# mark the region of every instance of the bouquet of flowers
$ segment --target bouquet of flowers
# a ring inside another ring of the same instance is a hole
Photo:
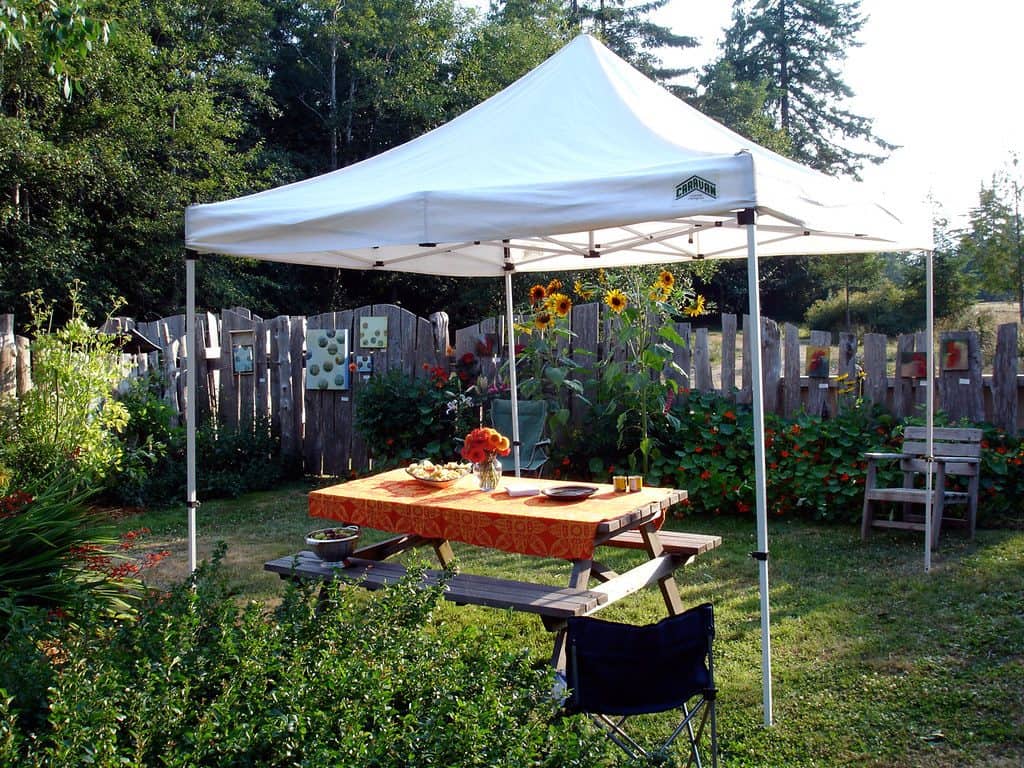
[[[475,464],[483,463],[494,459],[496,455],[507,456],[510,451],[510,440],[491,427],[479,427],[471,431],[466,437],[461,452],[463,458]]]

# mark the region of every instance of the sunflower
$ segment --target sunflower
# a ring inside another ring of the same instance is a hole
[[[662,270],[657,279],[657,285],[660,286],[663,291],[668,292],[674,287],[675,279],[672,273],[667,270]]]
[[[545,307],[559,317],[566,317],[569,313],[572,307],[572,302],[568,296],[561,293],[553,293],[548,296]]]
[[[669,298],[670,292],[666,290],[658,284],[655,284],[651,289],[647,297],[653,302],[664,302]]]
[[[697,295],[694,302],[683,308],[683,313],[690,317],[696,317],[706,313],[706,305],[704,295]]]
[[[583,301],[587,301],[593,297],[594,291],[590,288],[583,284],[581,280],[577,279],[574,283],[574,291],[578,298]]]
[[[547,311],[540,311],[535,315],[534,322],[535,327],[541,330],[545,330],[554,326],[554,317]]]
[[[613,289],[605,294],[604,301],[615,313],[620,313],[626,308],[628,301],[627,296],[621,291],[617,289]]]
[[[529,299],[531,306],[535,306],[539,302],[544,300],[547,296],[547,292],[544,286],[537,284],[530,288],[529,295]]]
[[[548,295],[562,290],[563,286],[562,282],[556,278],[553,278],[549,283],[546,290]]]
[[[604,268],[599,268],[597,274],[597,279],[599,283],[603,285],[607,282],[606,274]]]

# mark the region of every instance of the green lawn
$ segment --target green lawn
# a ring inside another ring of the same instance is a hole
[[[924,574],[920,535],[877,533],[865,544],[854,527],[778,521],[770,524],[772,629],[776,726],[767,729],[762,726],[759,610],[756,563],[747,555],[756,545],[753,519],[692,518],[670,522],[668,527],[722,535],[724,545],[677,575],[685,605],[711,600],[715,605],[718,630],[716,648],[720,738],[725,766],[1024,766],[1024,531],[980,530],[972,543],[953,533],[944,537],[930,574]],[[280,580],[262,571],[263,561],[301,549],[303,534],[317,525],[306,516],[305,486],[295,485],[275,492],[254,494],[236,500],[203,503],[199,511],[200,558],[206,556],[218,539],[228,542],[228,567],[243,597],[272,601],[282,593]],[[475,623],[546,660],[551,639],[534,616],[443,604],[449,620]],[[185,573],[185,512],[181,510],[148,513],[122,521],[123,528],[148,527],[147,547],[172,549],[173,555],[148,576],[154,583],[177,578]],[[568,578],[568,566],[514,555],[455,547],[464,569],[476,572],[562,584]],[[637,623],[655,620],[663,614],[659,593],[654,589],[604,610],[601,617]],[[635,551],[601,551],[612,568],[639,557]]]

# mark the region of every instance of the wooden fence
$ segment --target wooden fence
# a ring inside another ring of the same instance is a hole
[[[301,461],[308,473],[338,475],[370,466],[366,446],[353,429],[356,396],[370,375],[397,368],[412,377],[427,375],[423,365],[452,367],[465,352],[477,353],[491,341],[504,348],[504,319],[494,317],[455,332],[453,347],[438,337],[447,335],[447,324],[420,318],[394,305],[377,305],[308,317],[282,316],[265,320],[240,307],[198,316],[195,344],[188,343],[182,314],[148,323],[115,317],[105,329],[111,331],[133,328],[159,346],[159,352],[123,356],[132,377],[154,370],[163,380],[167,401],[180,415],[186,404],[185,369],[190,348],[199,349],[196,403],[199,424],[215,413],[226,427],[243,427],[264,419],[279,438],[284,456]],[[841,391],[860,374],[863,397],[883,404],[899,417],[915,413],[924,402],[924,379],[904,375],[887,358],[887,337],[877,334],[839,334],[837,345],[829,332],[813,331],[807,343],[800,341],[796,327],[762,320],[762,359],[766,410],[790,416],[802,408],[811,413],[834,414],[852,400]],[[1019,406],[1024,378],[1018,371],[1017,325],[999,326],[992,373],[983,374],[978,332],[942,333],[939,346],[959,340],[966,359],[953,368],[943,367],[937,376],[936,406],[956,420],[988,421],[1016,434],[1023,414]],[[687,374],[681,385],[700,391],[717,391],[742,403],[751,401],[748,335],[741,333],[736,315],[722,315],[721,349],[713,349],[708,328],[679,323],[676,331],[691,343],[675,350],[675,360]],[[361,369],[349,374],[347,389],[307,389],[308,332],[322,331],[345,332],[347,360]],[[604,356],[609,318],[600,304],[574,306],[570,319],[573,336],[563,351],[583,364]],[[29,340],[14,335],[12,315],[0,315],[0,392],[16,395],[31,387]],[[359,331],[369,317],[386,324],[386,343],[364,347]],[[923,333],[897,337],[896,359],[909,359],[926,347]],[[807,375],[808,350],[829,350],[827,377]],[[484,374],[494,376],[495,358],[480,356]],[[234,351],[252,347],[242,373]]]

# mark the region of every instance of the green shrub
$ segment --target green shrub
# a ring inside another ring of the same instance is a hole
[[[181,474],[174,471],[174,463],[168,461],[173,451],[180,450],[184,439],[184,428],[176,426],[177,414],[164,398],[164,389],[161,375],[152,372],[131,381],[127,388],[118,398],[128,414],[127,424],[121,435],[123,459],[116,474],[107,481],[107,493],[122,504],[142,505],[169,500],[170,495],[178,491],[178,482],[167,488],[167,473]]]
[[[908,306],[908,295],[893,284],[887,282],[866,292],[851,291],[849,298],[850,323],[852,327],[890,335],[897,335],[922,326],[924,321],[920,313],[914,314],[912,308]],[[805,314],[804,322],[811,328],[820,330],[843,331],[847,329],[846,319],[847,301],[844,293],[838,293],[827,298],[815,301]]]
[[[14,473],[16,485],[30,489],[34,481],[48,476],[57,468],[76,473],[86,485],[98,488],[118,468],[123,452],[116,434],[126,426],[128,415],[125,409],[112,395],[123,374],[115,338],[88,326],[77,305],[73,303],[73,314],[64,327],[55,331],[48,330],[44,310],[36,309],[35,336],[31,346],[33,387],[18,398],[8,397],[0,404],[0,461]]]
[[[441,374],[424,378],[412,378],[397,370],[391,370],[371,377],[360,389],[356,401],[355,427],[366,442],[377,467],[384,468],[399,466],[420,458],[453,459],[457,456],[455,437],[463,437],[465,433],[458,433],[456,420],[447,416],[448,403],[459,396],[448,389],[449,381]]]
[[[442,587],[421,592],[411,586],[417,575],[373,595],[334,584],[320,610],[308,592],[292,588],[271,617],[260,604],[238,607],[214,560],[213,566],[203,566],[193,581],[144,606],[137,621],[117,625],[101,622],[91,631],[67,631],[61,638],[62,657],[49,672],[37,670],[47,663],[31,644],[19,646],[25,657],[13,666],[49,684],[29,686],[38,700],[22,695],[12,702],[0,695],[0,762],[8,764],[77,765],[258,766],[576,766],[593,765],[608,748],[582,718],[558,719],[551,669],[536,669],[525,654],[483,631],[453,626],[434,617]],[[6,671],[0,677],[10,692],[17,681]]]

